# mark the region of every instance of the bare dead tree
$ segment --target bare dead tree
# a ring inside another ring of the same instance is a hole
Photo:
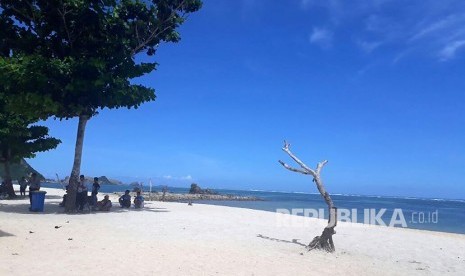
[[[290,144],[284,141],[284,147],[281,149],[288,154],[301,168],[293,168],[279,159],[279,163],[285,168],[291,171],[301,173],[305,175],[311,175],[320,193],[328,206],[329,214],[328,225],[324,229],[321,235],[316,237],[311,241],[307,247],[309,251],[315,249],[320,249],[325,250],[328,252],[335,252],[335,247],[333,241],[332,236],[336,233],[334,229],[337,224],[337,209],[334,204],[328,192],[326,191],[320,176],[321,170],[328,161],[326,160],[318,163],[316,169],[314,170],[310,168],[298,158],[290,151]]]
[[[164,186],[162,190],[162,196],[161,201],[164,202],[165,200],[165,196],[168,191],[168,187],[166,186]]]

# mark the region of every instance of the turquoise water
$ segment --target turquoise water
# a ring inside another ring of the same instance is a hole
[[[403,217],[408,228],[456,233],[465,234],[465,200],[434,199],[420,198],[353,195],[343,195],[335,194],[331,196],[335,204],[339,210],[344,209],[351,211],[349,218],[353,219],[356,212],[357,223],[372,223],[380,224],[375,221],[370,221],[372,211],[367,213],[366,209],[374,209],[374,214],[379,214],[382,209],[386,209],[384,213],[379,216],[383,223],[389,224],[396,209],[400,209]],[[324,217],[327,218],[327,207],[323,200],[319,194],[290,193],[282,192],[256,191],[228,190],[216,189],[216,191],[222,194],[229,194],[245,196],[254,196],[263,199],[263,201],[197,201],[197,203],[244,208],[274,212],[278,209],[285,209],[289,212],[296,211],[301,211],[296,209],[301,209],[314,210],[322,209],[324,213]],[[125,185],[102,185],[100,193],[121,192],[132,187]],[[187,193],[189,188],[181,188],[169,187],[169,192],[180,193]],[[399,220],[395,227],[401,227],[399,210],[393,218]],[[55,188],[60,187],[56,184],[51,184],[47,183],[42,186]],[[161,187],[154,187],[153,190],[161,191]],[[148,187],[144,187],[144,191],[148,191]],[[297,213],[297,215],[303,215],[303,213]],[[356,208],[355,213],[351,210]]]

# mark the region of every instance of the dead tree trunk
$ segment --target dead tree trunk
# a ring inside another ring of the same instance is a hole
[[[319,162],[315,170],[311,169],[293,154],[290,150],[290,145],[285,140],[282,150],[286,152],[301,168],[301,169],[291,167],[279,159],[279,163],[285,168],[291,171],[301,173],[307,175],[311,175],[320,193],[328,206],[329,216],[328,221],[328,225],[324,229],[321,235],[314,238],[307,247],[309,251],[315,249],[322,249],[328,252],[334,252],[335,248],[332,236],[336,233],[334,229],[337,224],[337,209],[334,204],[329,194],[326,190],[320,177],[320,173],[322,168],[328,161],[326,160]]]
[[[166,193],[168,190],[167,186],[164,186],[162,190],[162,196],[161,201],[164,202],[165,201],[165,197]]]

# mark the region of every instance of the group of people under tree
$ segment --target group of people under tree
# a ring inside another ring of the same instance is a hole
[[[94,177],[94,181],[92,185],[91,197],[89,201],[88,196],[88,189],[86,184],[84,175],[81,175],[77,190],[75,204],[76,202],[76,207],[79,211],[83,210],[85,205],[88,204],[90,205],[94,211],[98,205],[97,196],[100,188],[100,184],[98,182],[98,177]],[[63,200],[60,204],[61,207],[64,207],[69,195],[65,193]],[[108,201],[103,211],[108,211],[111,207],[111,201]],[[69,186],[66,187],[67,193]]]
[[[93,210],[104,211],[108,211],[112,208],[112,203],[107,194],[101,201],[98,201],[98,194],[101,187],[99,183],[99,178],[94,176],[90,198],[88,195],[88,189],[86,183],[85,176],[81,174],[80,179],[78,184],[76,196],[76,209],[82,212],[87,205]],[[18,181],[20,188],[20,196],[26,196],[26,191],[28,185],[29,187],[29,201],[32,208],[32,193],[40,190],[41,184],[39,176],[34,172],[27,178],[23,176]],[[141,194],[141,190],[138,190],[133,202],[131,200],[130,190],[126,190],[124,194],[119,199],[120,208],[130,208],[133,203],[136,209],[143,208],[144,206],[144,198]],[[0,190],[0,195],[7,192],[6,184],[3,181]],[[59,206],[64,207],[69,194],[65,194],[62,201]],[[68,186],[66,186],[66,190],[68,191]]]
[[[29,178],[24,177],[26,176],[21,177],[18,181],[19,187],[20,185],[20,196],[26,196],[26,191],[28,185],[29,187],[29,198],[31,206],[32,204],[32,192],[37,191],[39,191],[41,186],[40,179],[37,173],[33,172]],[[0,194],[8,192],[7,191],[6,186],[4,182],[2,182],[2,186],[0,188]]]
[[[88,189],[86,183],[85,176],[81,174],[77,189],[76,198],[76,209],[81,212],[83,211],[85,206],[88,205],[93,210],[104,211],[108,211],[112,208],[112,203],[108,195],[105,195],[103,200],[98,201],[98,195],[100,188],[99,180],[98,177],[94,177],[94,180],[92,185],[91,196],[88,196]],[[124,195],[122,195],[119,199],[120,206],[123,208],[131,208],[131,198],[130,191],[126,190]],[[142,208],[144,204],[144,199],[139,190],[134,200],[134,208]],[[59,206],[65,206],[68,195],[67,193],[63,198],[63,202]]]

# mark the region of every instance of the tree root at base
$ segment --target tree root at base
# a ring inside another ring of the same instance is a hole
[[[335,252],[335,248],[332,237],[335,233],[334,227],[332,228],[325,228],[321,236],[317,236],[311,241],[307,247],[308,251],[310,251],[316,249],[320,250],[324,250],[327,252],[331,253]]]

